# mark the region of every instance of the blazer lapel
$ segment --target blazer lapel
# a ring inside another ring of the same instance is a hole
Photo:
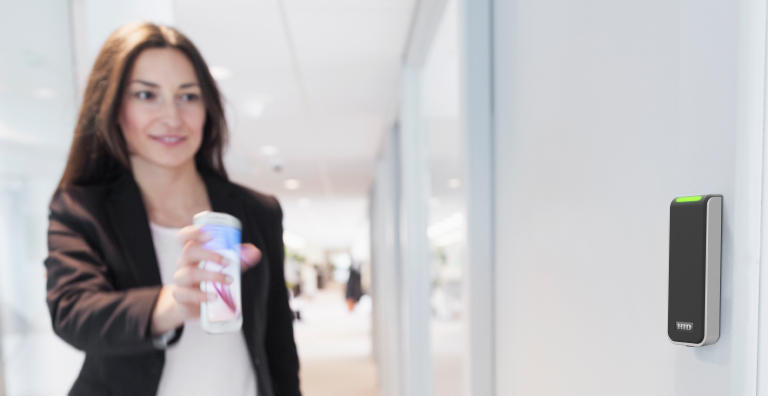
[[[161,285],[162,281],[156,257],[148,219],[139,188],[130,171],[126,171],[114,184],[107,203],[107,211],[128,266],[131,270],[138,287]]]
[[[238,218],[241,222],[244,220],[242,210],[235,199],[233,190],[228,183],[219,177],[201,169],[199,171],[205,184],[212,211],[217,212],[230,214]]]

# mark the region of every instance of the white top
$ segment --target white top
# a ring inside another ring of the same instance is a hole
[[[204,395],[253,396],[257,395],[255,370],[252,365],[242,332],[218,334],[209,334],[202,330],[199,319],[191,319],[186,322],[180,340],[165,350],[165,363],[157,394],[159,396]],[[177,268],[177,262],[184,248],[176,238],[179,229],[169,228],[150,223],[151,232],[163,284],[171,284]]]

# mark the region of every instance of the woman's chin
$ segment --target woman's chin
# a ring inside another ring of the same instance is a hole
[[[131,159],[134,163],[134,170],[137,165],[145,169],[154,169],[159,171],[164,170],[180,170],[189,167],[194,167],[194,156],[174,157],[151,157],[149,158],[145,157],[137,156]]]

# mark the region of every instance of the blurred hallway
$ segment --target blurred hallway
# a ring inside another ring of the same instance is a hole
[[[301,373],[302,389],[305,396],[379,396],[376,367],[372,357],[370,330],[370,300],[364,297],[352,313],[348,311],[344,299],[344,289],[335,283],[317,292],[312,299],[305,302],[301,310],[302,320],[295,323],[294,328],[297,345],[301,359]]]

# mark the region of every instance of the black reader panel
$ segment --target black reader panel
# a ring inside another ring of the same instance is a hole
[[[701,346],[713,343],[719,338],[720,266],[722,207],[722,195],[706,195],[704,196],[682,197],[674,199],[670,208],[669,272],[668,335],[672,343],[694,346]]]

